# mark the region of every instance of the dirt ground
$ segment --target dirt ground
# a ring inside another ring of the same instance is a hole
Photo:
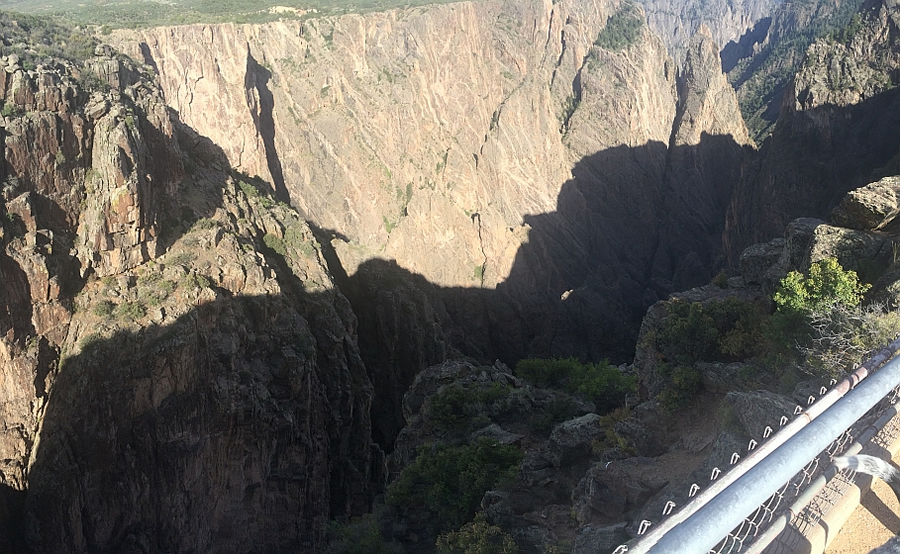
[[[891,536],[900,534],[900,503],[891,489],[882,481],[876,479],[871,490],[863,499],[861,503],[843,526],[824,554],[866,554],[872,549],[886,542]],[[894,458],[894,462],[898,463],[900,456]]]

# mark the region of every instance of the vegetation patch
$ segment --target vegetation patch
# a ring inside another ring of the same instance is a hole
[[[210,279],[206,276],[194,273],[192,273],[182,278],[179,283],[179,286],[190,290],[207,288],[211,287],[212,283]]]
[[[668,411],[676,411],[690,405],[694,397],[702,388],[700,375],[694,366],[697,362],[733,362],[755,357],[766,351],[766,338],[764,330],[765,314],[756,306],[735,298],[701,303],[674,299],[666,304],[667,315],[661,322],[660,327],[653,339],[660,357],[657,371],[668,383],[659,397],[661,403]]]
[[[0,110],[0,114],[4,117],[11,117],[13,118],[21,116],[24,112],[13,102],[5,102],[3,106]]]
[[[517,362],[515,374],[538,386],[561,389],[571,393],[582,394],[594,403],[598,413],[604,413],[624,404],[626,396],[636,390],[636,377],[624,374],[606,360],[596,363],[583,364],[573,357],[565,359],[527,359]]]
[[[864,295],[872,286],[867,284],[861,284],[855,271],[843,269],[836,258],[831,257],[812,263],[807,275],[792,270],[781,282],[780,286],[773,298],[780,311],[793,311],[807,313],[829,309],[837,305],[855,307],[859,305]]]
[[[485,520],[483,514],[478,514],[474,521],[465,524],[457,530],[440,535],[437,540],[436,545],[438,554],[518,554],[519,550],[513,538],[497,526],[488,524]]]
[[[93,307],[92,312],[96,316],[105,318],[111,316],[115,309],[115,304],[108,300],[102,300]]]
[[[564,396],[560,396],[552,398],[540,412],[534,414],[529,420],[529,426],[533,431],[544,434],[548,433],[558,424],[569,420],[577,416],[581,413],[577,404],[571,398]]]
[[[767,336],[779,352],[793,352],[800,360],[804,371],[817,377],[830,378],[838,377],[870,350],[891,340],[895,334],[900,317],[896,311],[887,310],[880,304],[861,305],[864,295],[872,286],[860,282],[855,271],[843,269],[836,258],[827,258],[812,263],[805,274],[795,271],[790,272],[781,282],[773,298],[778,310],[771,316]]]
[[[270,249],[283,257],[287,255],[287,251],[285,243],[283,239],[271,233],[266,233],[263,238],[263,244]]]
[[[265,186],[264,182],[252,184],[246,180],[239,180],[238,183],[240,188],[248,198],[256,201],[265,208],[270,208],[275,205],[275,201],[269,197],[267,193],[262,192]]]
[[[464,387],[460,382],[447,385],[429,399],[427,411],[429,422],[435,428],[459,431],[470,431],[484,426],[490,423],[492,415],[496,415],[505,409],[504,401],[510,396],[510,387],[495,382],[488,386],[477,385]]]
[[[689,303],[679,299],[673,300],[666,304],[667,316],[663,321],[657,339],[657,347],[664,361],[683,366],[690,366],[699,361],[710,362],[718,361],[729,362],[747,359],[757,354],[762,346],[763,339],[762,328],[763,315],[758,308],[746,302],[733,298],[720,301],[711,301],[704,304],[697,302]]]
[[[138,319],[146,315],[146,309],[143,303],[139,301],[132,302],[125,302],[121,304],[116,308],[115,312],[118,317],[123,318]]]
[[[138,277],[138,294],[141,301],[151,306],[157,306],[163,302],[166,298],[173,293],[176,287],[175,283],[169,280],[163,279],[161,273],[154,271],[149,271]]]
[[[599,453],[606,449],[617,448],[630,455],[636,456],[637,452],[620,436],[615,432],[615,425],[631,416],[631,410],[627,407],[622,407],[614,410],[605,416],[601,416],[600,424],[605,433],[604,438],[597,440],[592,446],[593,450]]]
[[[367,515],[352,520],[346,523],[331,522],[326,529],[328,544],[325,554],[404,554],[403,548],[398,545],[390,543],[384,539],[373,517]]]
[[[515,446],[501,444],[489,438],[483,437],[473,444],[462,446],[437,445],[427,444],[422,446],[414,463],[405,469],[387,492],[386,501],[389,506],[412,513],[427,515],[427,520],[435,534],[455,529],[472,519],[485,493],[514,478],[524,454]]]
[[[39,64],[49,64],[54,59],[63,59],[72,62],[81,62],[93,56],[97,41],[91,35],[60,20],[20,13],[0,12],[0,55],[18,55],[23,69],[32,70]],[[14,7],[7,4],[6,8]]]
[[[645,22],[637,5],[630,3],[626,3],[614,14],[608,20],[606,26],[598,35],[594,44],[602,48],[615,51],[622,50],[634,44],[640,35],[640,31]]]

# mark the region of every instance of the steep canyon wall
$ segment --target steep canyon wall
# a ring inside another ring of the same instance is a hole
[[[369,415],[373,391],[356,342],[356,318],[344,296],[335,288],[311,229],[295,212],[232,178],[224,154],[179,121],[149,77],[107,47],[98,47],[96,55],[78,63],[56,61],[26,69],[16,55],[3,56],[0,83],[3,110],[2,219],[0,223],[0,546],[4,552],[301,550],[321,544],[328,520],[369,509],[371,483],[378,481]]]
[[[629,356],[642,311],[660,296],[709,279],[715,260],[721,216],[749,140],[708,31],[692,47],[690,74],[679,87],[676,68],[660,40],[645,27],[627,47],[611,51],[592,45],[620,4],[606,1],[508,2],[491,0],[361,15],[279,22],[258,26],[223,25],[162,28],[119,35],[115,43],[156,69],[168,102],[188,124],[222,147],[232,164],[248,173],[260,175],[330,237],[342,270],[350,277],[380,273],[381,259],[429,282],[429,310],[457,347],[474,356],[511,360],[530,355]],[[691,215],[678,215],[683,205],[691,206]]]

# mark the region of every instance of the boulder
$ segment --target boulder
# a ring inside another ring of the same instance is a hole
[[[548,450],[546,457],[554,466],[558,468],[564,465],[569,465],[579,458],[590,456],[593,441],[605,436],[605,431],[600,424],[601,416],[591,413],[565,422],[556,426],[551,434],[548,444]]]
[[[752,283],[763,284],[767,273],[780,259],[784,251],[785,245],[785,238],[777,238],[766,243],[762,243],[753,245],[744,250],[740,257],[740,273],[747,283]]]
[[[900,176],[889,176],[865,186],[849,192],[832,212],[831,220],[835,225],[860,230],[880,230],[892,222],[900,211],[900,203],[898,199],[900,195]]]
[[[661,476],[667,473],[660,470],[660,461],[650,458],[631,458],[624,461],[593,464],[572,492],[572,501],[576,517],[580,523],[614,523],[630,517],[629,513],[639,509],[656,493],[668,484],[668,480]]]
[[[727,394],[726,400],[731,406],[736,417],[748,436],[758,439],[762,436],[764,430],[767,425],[775,429],[779,427],[779,421],[782,416],[792,417],[797,404],[789,399],[771,392],[765,391],[741,392],[735,391]]]

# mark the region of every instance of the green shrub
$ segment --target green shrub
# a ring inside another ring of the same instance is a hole
[[[17,117],[22,115],[22,110],[14,103],[10,102],[6,102],[0,110],[0,114],[4,117]]]
[[[263,241],[266,246],[267,247],[276,253],[282,256],[287,256],[287,251],[286,246],[284,240],[276,235],[270,233],[266,233],[263,238]]]
[[[221,227],[221,223],[219,221],[209,218],[200,218],[192,225],[191,231],[200,230],[206,230],[214,228]]]
[[[184,251],[172,255],[167,258],[167,263],[171,265],[187,265],[194,261],[197,257],[195,253]]]
[[[558,424],[571,419],[579,414],[578,405],[569,397],[554,397],[540,412],[533,415],[528,422],[532,430],[541,433],[546,433],[551,430]]]
[[[577,359],[573,358],[568,358],[564,359],[525,359],[521,360],[516,364],[515,373],[518,376],[527,380],[533,384],[540,387],[560,387],[570,374],[575,372],[577,367],[581,365]]]
[[[182,278],[178,285],[188,289],[209,288],[212,284],[211,280],[206,276],[198,274],[189,274]]]
[[[141,302],[125,302],[116,307],[116,315],[119,317],[125,317],[133,319],[137,319],[144,316],[146,314],[146,310],[144,306]]]
[[[102,300],[93,307],[92,312],[95,315],[99,317],[107,317],[111,315],[115,309],[115,304],[108,300]]]
[[[712,279],[711,283],[716,286],[720,288],[727,288],[728,276],[727,272],[723,269]]]
[[[439,554],[518,554],[518,549],[512,537],[504,532],[501,528],[487,523],[482,514],[478,514],[475,520],[464,525],[455,531],[440,535],[437,540],[436,545]]]
[[[457,528],[472,519],[485,493],[514,478],[524,454],[515,446],[501,444],[489,438],[483,437],[473,444],[463,446],[433,445],[427,444],[422,446],[414,463],[405,469],[387,491],[386,500],[388,505],[411,513],[426,512],[433,532],[438,533]]]
[[[176,287],[175,283],[169,280],[162,279],[160,274],[156,272],[151,272],[138,279],[139,291],[139,295],[141,299],[151,306],[157,306],[163,302],[174,291]]]
[[[635,43],[638,37],[644,21],[639,10],[634,4],[627,3],[608,19],[605,29],[601,30],[594,44],[602,48],[610,50],[621,50]]]
[[[592,449],[598,453],[609,448],[618,448],[630,455],[636,456],[637,452],[620,436],[615,432],[615,425],[631,416],[631,410],[627,407],[622,407],[616,409],[600,418],[600,424],[605,434],[604,438],[597,441],[592,445]]]
[[[689,303],[677,298],[666,305],[667,316],[663,319],[657,341],[657,347],[666,362],[689,366],[699,361],[738,361],[754,356],[764,348],[763,317],[758,308],[746,302],[733,298],[720,301],[711,301],[705,304],[697,302]]]
[[[823,259],[812,263],[807,276],[792,270],[781,282],[778,290],[773,298],[779,310],[790,310],[807,313],[817,310],[826,310],[838,304],[855,308],[861,301],[863,296],[872,286],[867,284],[861,284],[855,271],[843,269],[837,259],[832,257]]]
[[[375,522],[371,516],[364,516],[343,524],[332,522],[326,528],[328,543],[326,554],[403,554],[403,549],[398,545],[387,542],[383,537]]]
[[[239,180],[239,186],[248,199],[254,199],[261,205],[266,208],[270,208],[276,204],[268,195],[268,193],[259,190],[265,186],[264,181],[257,184],[252,184],[243,180]]]
[[[537,386],[562,389],[568,392],[582,394],[594,403],[598,412],[602,413],[624,404],[625,397],[636,390],[636,378],[623,374],[606,360],[596,363],[583,364],[573,357],[565,359],[524,359],[517,363],[515,373]]]
[[[677,411],[687,408],[700,390],[702,385],[699,373],[691,366],[679,365],[673,367],[663,363],[660,367],[660,372],[670,380],[669,384],[660,394],[658,398],[665,409],[671,412]]]
[[[624,404],[627,395],[636,391],[636,377],[624,374],[616,367],[609,364],[608,360],[604,360],[598,363],[581,365],[570,377],[567,388],[570,392],[582,394],[593,402],[598,413],[604,413]]]
[[[430,424],[438,429],[457,430],[471,430],[487,425],[490,421],[489,415],[493,415],[496,410],[492,405],[509,397],[510,388],[495,382],[486,387],[476,385],[465,387],[457,382],[446,386],[430,398],[427,410]]]

